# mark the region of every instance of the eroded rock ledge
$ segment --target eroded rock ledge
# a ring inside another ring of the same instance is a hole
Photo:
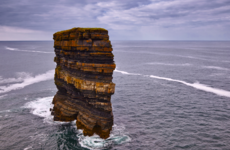
[[[77,119],[77,127],[83,130],[84,135],[93,135],[94,133],[98,134],[102,138],[108,138],[113,124],[113,116],[111,102],[111,95],[114,94],[115,89],[115,85],[112,81],[112,74],[116,66],[113,61],[112,46],[109,40],[108,31],[102,28],[73,28],[73,29],[56,32],[53,37],[56,57],[53,59],[57,64],[55,71],[55,81],[58,91],[54,97],[53,101],[54,107],[52,111],[55,121],[72,121]]]

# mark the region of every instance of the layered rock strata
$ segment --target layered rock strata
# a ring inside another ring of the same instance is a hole
[[[112,77],[113,71],[116,67],[114,61],[113,62],[112,46],[109,40],[108,31],[101,28],[73,28],[73,29],[57,32],[53,35],[55,52],[56,56],[54,60],[57,64],[55,71],[55,83],[58,90],[53,100],[54,108],[51,110],[55,121],[72,121],[77,119],[76,127],[83,129],[84,135],[92,135],[95,133],[104,138],[108,138],[113,124],[113,116],[111,102],[111,95],[114,94],[115,89],[115,85],[112,81]]]

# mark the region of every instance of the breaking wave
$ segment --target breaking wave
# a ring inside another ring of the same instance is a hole
[[[207,92],[213,93],[220,96],[230,97],[230,91],[226,91],[221,89],[209,87],[208,85],[200,84],[199,82],[193,83],[189,83],[184,81],[172,79],[170,78],[161,77],[152,75],[149,76],[149,77],[157,79],[165,80],[170,81],[181,83],[183,84],[194,88],[200,90]]]
[[[26,72],[24,77],[21,76],[18,78],[13,79],[13,78],[8,79],[4,80],[4,79],[0,81],[4,82],[11,81],[9,82],[15,81],[20,82],[21,80],[21,83],[10,84],[9,86],[0,86],[0,94],[9,92],[15,90],[21,89],[29,85],[40,82],[48,80],[53,79],[54,75],[54,70],[50,70],[50,71],[45,72],[47,73],[37,75],[33,77],[27,73]]]
[[[50,108],[53,108],[53,104],[52,103],[53,97],[46,97],[44,98],[38,98],[37,100],[33,101],[31,101],[27,103],[23,106],[23,108],[27,108],[31,109],[31,113],[33,114],[44,118],[44,122],[49,123],[53,123],[54,121],[53,122],[53,117],[51,115]]]
[[[16,73],[17,78],[16,76],[16,78],[5,78],[4,80],[4,78],[0,76],[0,84],[6,84],[18,82],[21,82],[26,78],[30,77],[32,75],[29,73],[23,72],[20,72]]]
[[[52,52],[46,52],[40,51],[26,50],[21,50],[17,48],[14,48],[8,47],[6,45],[5,49],[12,51],[17,51],[28,52],[41,53],[54,53]]]
[[[188,63],[180,64],[173,64],[167,63],[153,62],[149,62],[151,63],[147,63],[145,64],[154,65],[158,65],[171,66],[191,66],[193,65]]]
[[[124,143],[130,141],[131,139],[125,132],[125,128],[122,124],[121,126],[114,125],[113,128],[112,133],[111,133],[109,138],[107,139],[101,139],[98,135],[94,135],[90,137],[88,136],[84,136],[82,130],[79,130],[80,133],[76,135],[81,146],[85,148],[92,149],[100,149],[109,147],[113,145],[116,145]],[[35,100],[27,103],[22,107],[25,108],[31,109],[31,113],[37,116],[39,116],[43,118],[44,123],[53,124],[66,124],[66,122],[53,121],[53,116],[51,115],[50,108],[53,108],[53,104],[52,103],[53,97],[46,97],[42,98],[38,98],[37,100]],[[76,127],[76,121],[75,123],[73,120],[72,125]]]
[[[121,71],[116,69],[113,71],[118,72],[119,72],[123,74],[130,75],[140,75],[142,74],[131,73],[127,73],[129,72]]]
[[[90,137],[88,136],[84,136],[82,133],[78,135],[80,145],[85,148],[97,150],[98,149],[102,149],[109,148],[114,145],[117,145],[131,141],[131,139],[128,135],[127,136],[125,132],[125,128],[122,124],[121,126],[114,125],[113,128],[112,133],[111,133],[109,138],[105,139],[101,139],[98,135],[94,135]]]
[[[50,108],[53,108],[52,99],[53,101],[53,96],[50,97],[38,98],[36,100],[28,102],[23,106],[22,107],[22,108],[26,108],[31,109],[31,112],[32,114],[43,118],[43,122],[45,123],[52,124],[66,124],[66,122],[53,121],[53,116],[51,115]]]
[[[199,82],[194,83],[190,83],[180,80],[178,80],[170,78],[163,77],[151,75],[143,75],[141,76],[149,77],[157,79],[169,81],[181,83],[183,84],[194,88],[200,90],[211,93],[221,96],[230,97],[230,91],[227,91],[222,89],[214,88],[204,84],[200,84]],[[142,74],[135,74],[126,72],[124,71],[116,70],[114,71],[119,72],[123,74],[140,75]]]

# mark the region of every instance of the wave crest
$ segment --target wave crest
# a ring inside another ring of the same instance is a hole
[[[170,66],[191,66],[193,65],[188,63],[180,64],[173,64],[167,63],[153,62],[149,62],[151,63],[147,63],[145,64],[152,65],[157,65]]]
[[[183,84],[194,88],[200,90],[211,93],[221,96],[228,97],[230,97],[230,91],[227,91],[222,89],[214,88],[204,84],[200,84],[199,82],[194,83],[190,83],[180,80],[169,78],[163,77],[152,75],[143,75],[139,74],[129,73],[125,71],[116,70],[114,71],[119,72],[123,74],[130,75],[139,75],[147,77],[149,77],[157,79],[169,81],[181,83]]]
[[[21,50],[17,48],[13,48],[5,46],[5,48],[6,50],[15,51],[30,52],[37,53],[52,53],[53,55],[53,52],[49,52],[39,51],[25,50]]]
[[[12,84],[8,86],[0,86],[0,94],[9,92],[15,90],[21,89],[29,85],[40,82],[52,79],[54,78],[54,70],[50,70],[50,71],[45,72],[47,73],[37,75],[34,77],[31,76],[27,73],[23,74],[26,76],[23,77],[21,76],[18,78],[13,79],[13,78],[8,79],[4,80],[0,80],[3,82],[7,82],[8,80],[8,83],[13,81],[18,81],[16,82],[20,81],[19,82],[21,81],[21,83],[18,83]]]

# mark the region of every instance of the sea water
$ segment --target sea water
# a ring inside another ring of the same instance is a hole
[[[54,84],[54,69],[56,65],[53,61],[55,55],[52,41],[48,42],[0,42],[0,148],[1,150],[16,149],[24,150],[41,149],[72,149],[138,149],[142,150],[157,149],[230,149],[230,42],[210,41],[119,41],[112,41],[114,57],[116,68],[113,75],[113,81],[116,85],[115,89],[115,93],[112,97],[112,105],[114,117],[114,124],[112,132],[109,138],[105,140],[96,135],[89,137],[83,135],[82,130],[78,130],[74,121],[69,123],[58,122],[54,122],[49,109],[53,107],[52,100],[57,90]]]

